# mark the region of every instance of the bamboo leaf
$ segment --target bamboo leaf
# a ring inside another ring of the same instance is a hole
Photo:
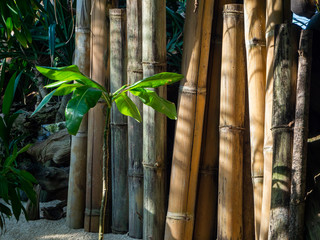
[[[77,133],[81,123],[83,116],[88,112],[90,108],[94,107],[100,98],[102,93],[101,90],[100,90],[86,86],[84,86],[76,89],[73,94],[72,99],[68,102],[65,113],[67,129],[70,134],[74,135]]]
[[[58,81],[65,80],[65,81],[69,80],[70,81],[75,80],[85,85],[102,90],[102,91],[106,92],[106,89],[99,84],[81,73],[76,65],[69,65],[71,66],[63,67],[44,67],[36,66],[37,70],[43,75],[50,79]]]
[[[48,31],[49,43],[49,47],[51,63],[53,63],[54,54],[55,50],[55,31],[56,25],[55,23],[50,25]]]
[[[19,220],[19,219],[21,212],[21,204],[20,199],[16,191],[16,188],[14,187],[9,187],[9,194],[11,202],[13,213],[16,219]]]
[[[17,152],[17,156],[18,155],[27,151],[32,145],[33,144],[29,144],[25,146]]]
[[[157,93],[153,91],[146,89],[140,88],[136,88],[132,90],[129,90],[132,94],[139,97],[143,103],[151,107],[157,111],[162,113],[166,115],[168,118],[176,120],[177,118],[177,114],[175,104],[157,95]]]
[[[53,96],[56,91],[56,89],[54,90],[47,95],[45,96],[36,109],[32,114],[31,117],[36,113],[42,109],[50,100]]]
[[[8,207],[1,203],[0,204],[0,212],[6,214],[8,217],[12,215],[11,211]]]
[[[4,95],[2,110],[2,112],[6,115],[8,115],[12,104],[18,83],[23,72],[24,71],[21,71],[16,78],[16,71],[10,79]]]
[[[5,77],[6,63],[6,59],[5,57],[2,63],[2,66],[0,80],[0,93],[1,93],[3,88]]]
[[[32,183],[37,183],[37,181],[32,174],[24,170],[21,170],[20,173],[21,176],[25,179]]]
[[[137,107],[133,102],[126,94],[127,93],[121,93],[115,101],[117,107],[120,113],[122,113],[122,114],[133,118],[139,122],[143,121],[142,120],[140,113]]]
[[[8,182],[6,178],[7,177],[5,177],[1,175],[0,176],[0,198],[3,198],[7,203],[8,199]]]
[[[136,84],[131,85],[129,89],[142,88],[156,88],[160,86],[173,84],[174,83],[180,81],[182,78],[183,80],[183,75],[181,74],[166,72],[162,72],[146,78],[135,83]]]

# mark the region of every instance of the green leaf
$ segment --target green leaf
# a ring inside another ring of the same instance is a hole
[[[0,175],[0,198],[3,198],[7,203],[8,199],[8,182],[5,176]]]
[[[60,80],[62,81],[57,81],[53,83],[46,85],[45,88],[52,88],[57,87],[65,83],[72,82],[69,80]]]
[[[12,30],[13,30],[13,24],[11,16],[10,18],[9,16],[6,20],[6,25],[8,38],[10,38]]]
[[[2,66],[0,80],[0,94],[2,91],[5,79],[6,62],[6,59],[5,57],[2,63]]]
[[[20,173],[21,176],[25,179],[32,183],[37,183],[37,181],[32,174],[24,170],[21,170]]]
[[[95,106],[100,98],[102,94],[101,90],[100,90],[86,86],[78,88],[74,91],[72,98],[68,103],[65,111],[66,123],[67,128],[69,133],[73,135],[77,133],[81,123],[83,117],[89,110],[91,108]]]
[[[55,31],[56,25],[55,23],[50,25],[48,31],[49,43],[49,47],[51,63],[53,63],[54,54],[55,50]]]
[[[157,95],[157,93],[153,91],[147,89],[139,88],[134,88],[136,89],[129,90],[133,95],[138,96],[143,103],[151,107],[157,111],[166,115],[168,118],[176,120],[177,118],[177,114],[175,104]]]
[[[6,214],[8,217],[12,215],[11,211],[8,207],[1,203],[0,204],[0,212]]]
[[[10,79],[4,95],[2,110],[2,112],[6,115],[8,115],[9,114],[12,102],[13,101],[16,90],[18,84],[23,71],[21,71],[16,78],[16,71]]]
[[[83,86],[84,85],[77,83],[73,83],[75,84],[62,84],[58,89],[57,87],[56,91],[54,95],[57,96],[62,96],[67,95],[74,91],[78,88]]]
[[[21,203],[20,199],[18,195],[15,187],[9,187],[9,195],[11,202],[13,213],[16,219],[19,220],[19,219],[21,212]]]
[[[146,78],[135,83],[129,87],[129,89],[142,88],[156,88],[160,86],[173,84],[174,83],[180,81],[182,78],[183,80],[183,75],[181,74],[166,72],[162,72]]]
[[[29,199],[30,199],[32,203],[36,203],[36,194],[34,190],[33,189],[33,185],[29,181],[25,181],[22,177],[22,180],[20,177],[20,184],[21,188],[26,194]]]
[[[14,34],[17,39],[21,45],[25,48],[29,47],[28,46],[27,41],[24,35],[19,32],[19,30],[14,29]]]
[[[76,65],[70,65],[72,66],[62,67],[57,67],[59,68],[53,67],[42,67],[36,66],[37,70],[42,74],[48,78],[53,80],[62,81],[60,80],[70,81],[75,80],[85,85],[102,90],[102,91],[106,92],[106,89],[96,82],[87,77],[81,73]]]
[[[143,121],[142,120],[140,113],[137,107],[133,102],[126,94],[127,93],[121,93],[115,100],[116,105],[119,111],[124,115],[131,117],[135,119],[139,122]]]
[[[31,117],[45,106],[50,100],[53,96],[56,91],[56,89],[54,90],[47,95],[45,96],[36,109],[31,115]]]
[[[18,155],[27,151],[32,145],[33,144],[28,144],[25,146],[17,152],[17,156]]]

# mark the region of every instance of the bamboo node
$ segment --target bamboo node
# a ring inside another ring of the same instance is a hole
[[[165,170],[165,167],[164,166],[160,166],[162,165],[158,163],[160,162],[150,163],[142,162],[144,163],[142,163],[145,168],[147,168],[159,170]]]
[[[212,35],[212,42],[215,44],[222,44],[222,37],[219,35]]]
[[[141,173],[137,173],[133,171],[128,171],[128,177],[133,178],[143,178],[143,174]]]
[[[133,68],[129,68],[128,67],[127,72],[138,73],[143,73],[143,69],[142,68],[140,69]]]
[[[206,93],[206,88],[197,88],[185,86],[180,86],[179,89],[180,93],[196,94],[201,94],[205,95]]]
[[[85,215],[90,216],[100,216],[100,209],[93,209],[85,208]]]
[[[75,32],[78,33],[90,33],[91,32],[90,28],[86,27],[75,27]]]
[[[243,134],[245,130],[245,128],[233,126],[231,125],[225,125],[223,126],[219,126],[219,130],[222,131],[228,131],[239,132]]]
[[[286,130],[290,131],[292,130],[294,125],[294,121],[292,121],[288,124],[286,125],[280,125],[272,127],[271,130],[272,131]]]
[[[212,168],[208,169],[200,169],[200,171],[199,172],[206,175],[217,175],[218,173],[218,168]]]
[[[167,65],[166,62],[162,62],[150,61],[143,61],[142,64],[145,65],[160,66],[166,66]]]
[[[264,39],[260,39],[254,38],[253,39],[246,41],[246,47],[249,48],[258,46],[263,47],[267,46],[266,45],[266,41]]]
[[[273,37],[274,37],[275,33],[275,31],[276,30],[272,29],[268,31],[266,31],[265,35],[266,39]]]
[[[179,220],[186,221],[190,221],[193,216],[186,213],[177,213],[169,212],[168,210],[167,215],[167,219]]]

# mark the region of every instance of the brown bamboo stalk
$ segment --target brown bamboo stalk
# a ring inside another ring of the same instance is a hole
[[[218,239],[242,239],[243,234],[242,219],[242,198],[243,144],[244,123],[245,109],[245,80],[246,76],[245,65],[244,27],[243,16],[243,6],[240,4],[227,4],[224,8],[223,36],[222,55],[221,78],[220,113],[220,136],[219,159],[219,185],[218,214]]]
[[[280,25],[276,25],[275,32],[274,74],[273,105],[272,125],[273,141],[273,155],[272,178],[271,203],[270,213],[269,234],[268,238],[271,240],[274,239],[289,239],[289,211],[290,191],[291,177],[290,179],[292,156],[292,139],[293,135],[292,130],[292,126],[294,118],[294,101],[292,101],[292,97],[294,85],[292,83],[292,70],[291,33],[291,24],[282,24]]]
[[[261,210],[262,205],[263,183],[263,168],[264,164],[263,155],[264,127],[265,99],[266,58],[265,29],[265,1],[253,0],[244,0],[244,7],[245,39],[246,43],[248,84],[249,104],[250,126],[251,161],[251,172],[254,191],[254,203],[255,225],[255,238],[258,239],[260,234]]]
[[[69,178],[67,211],[66,222],[68,227],[73,228],[83,228],[84,224],[85,199],[86,177],[87,147],[88,118],[86,114],[83,119],[78,132],[76,136],[72,136],[71,142],[70,165]],[[89,77],[90,71],[90,61],[87,60],[90,58],[90,20],[91,0],[81,0],[77,1],[76,16],[75,41],[75,58],[74,63],[78,66],[80,71]]]
[[[164,235],[164,227],[166,207],[166,134],[167,124],[165,115],[159,113],[144,104],[143,109],[144,122],[143,120],[143,155],[144,177],[144,193],[143,226],[143,239],[162,240]],[[165,0],[142,0],[142,54],[143,77],[148,77],[157,73],[165,71],[166,67],[166,4]],[[166,98],[166,87],[162,87],[155,90],[159,96]]]
[[[142,228],[143,220],[142,222],[143,208],[143,168],[142,164],[143,148],[143,125],[131,118],[128,118],[128,154],[129,158],[128,171],[129,206],[129,236],[135,238],[142,238]],[[128,60],[127,73],[128,83],[132,84],[143,78],[142,63],[142,8],[141,10],[142,0],[127,0],[127,33],[128,55]],[[143,119],[143,106],[141,101],[135,96],[131,95],[130,97],[138,108]]]
[[[178,117],[173,154],[171,178],[169,198],[169,205],[167,214],[165,239],[192,239],[193,233],[196,193],[201,146],[202,134],[206,96],[206,90],[208,63],[210,48],[211,31],[213,12],[213,1],[200,2],[196,10],[194,5],[188,2],[187,7],[184,37],[184,50],[182,62],[182,72],[186,78],[181,82],[179,98]]]
[[[220,98],[220,84],[221,62],[221,57],[222,43],[221,39],[222,31],[222,23],[223,19],[222,15],[223,7],[226,4],[236,2],[231,0],[219,0],[214,2],[214,10],[212,27],[212,31],[208,73],[208,84],[207,103],[206,105],[203,138],[203,143],[199,170],[198,191],[194,232],[194,239],[197,240],[216,239],[217,217],[218,182],[219,143],[219,120]]]
[[[103,146],[105,118],[105,103],[101,102],[98,102],[95,108],[89,111],[88,116],[88,135],[87,158],[87,180],[86,199],[85,220],[84,227],[85,231],[94,232],[99,232],[99,217],[102,193],[102,178]],[[107,4],[106,0],[96,0],[92,2],[91,15],[91,49],[90,60],[91,64],[90,73],[92,79],[104,86],[106,86],[108,81],[108,60],[107,56],[108,48],[108,25],[106,13],[110,7],[111,9],[112,4]]]
[[[111,111],[111,155],[112,189],[112,232],[117,233],[128,233],[128,180],[127,176],[128,170],[128,130],[127,126],[128,118],[120,113],[116,107],[114,106]],[[110,23],[110,88],[111,92],[114,92],[127,83],[126,74],[127,69],[126,62],[126,13],[125,9],[109,9]]]
[[[299,57],[298,69],[297,88],[296,99],[295,122],[294,128],[293,151],[292,168],[291,173],[292,177],[291,182],[290,215],[289,239],[304,239],[304,218],[305,208],[306,186],[307,143],[308,135],[309,108],[310,94],[310,86],[312,54],[312,46],[313,32],[309,30],[302,30],[300,38]]]
[[[273,150],[272,148],[273,144],[271,128],[272,109],[273,95],[273,64],[274,42],[274,26],[283,22],[291,22],[290,0],[266,0],[266,49],[267,53],[266,68],[266,81],[265,110],[264,133],[264,148],[263,152],[264,156],[264,171],[262,208],[261,213],[260,240],[266,240],[268,237],[269,219],[270,213],[271,191],[272,158]]]

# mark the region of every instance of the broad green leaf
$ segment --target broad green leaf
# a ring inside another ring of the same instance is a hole
[[[52,83],[45,86],[45,88],[52,88],[57,87],[65,83],[68,83],[72,81],[68,80],[60,80],[62,81],[57,81]]]
[[[5,115],[8,115],[12,104],[18,83],[23,72],[22,70],[18,75],[16,78],[16,71],[13,75],[9,81],[9,82],[5,91],[3,102],[2,111]]]
[[[57,87],[55,94],[53,95],[58,96],[62,96],[67,95],[74,91],[76,89],[83,86],[84,85],[77,83],[73,83],[75,84],[62,84],[58,89]]]
[[[127,93],[121,93],[115,100],[116,105],[118,109],[122,114],[133,118],[139,122],[143,121],[142,120],[140,113],[137,107],[133,102],[126,94]]]
[[[56,89],[54,90],[47,95],[45,96],[36,109],[32,114],[31,116],[32,116],[44,107],[50,100],[56,91]]]
[[[37,181],[32,174],[24,170],[21,170],[20,173],[21,176],[27,180],[32,183],[37,183]]]
[[[16,188],[14,187],[9,187],[9,195],[11,202],[13,213],[16,219],[19,220],[19,219],[21,212],[21,202],[19,197],[16,191]]]
[[[129,90],[132,94],[139,97],[143,103],[151,107],[157,111],[166,115],[168,118],[176,120],[177,118],[177,114],[175,104],[157,95],[157,93],[153,91],[147,89],[139,88],[134,88],[136,89]]]
[[[1,203],[0,204],[0,212],[6,214],[8,217],[12,215],[11,211],[8,207]]]
[[[89,110],[91,108],[95,106],[100,98],[102,94],[101,90],[95,88],[91,88],[87,86],[82,87],[78,88],[74,91],[72,98],[68,103],[65,111],[66,123],[67,128],[69,133],[73,135],[77,133],[81,123],[83,117]]]
[[[162,72],[146,78],[135,83],[129,87],[129,89],[142,88],[156,88],[160,86],[173,84],[174,83],[183,79],[183,75],[181,74],[166,72]]]
[[[7,203],[8,199],[8,182],[5,176],[0,175],[0,198],[3,198]]]
[[[55,67],[42,67],[36,66],[37,70],[42,74],[48,78],[53,80],[62,81],[60,80],[70,81],[75,80],[88,86],[99,89],[105,92],[106,92],[106,89],[96,82],[87,77],[81,73],[76,65],[70,65],[72,66],[62,67],[57,68]]]

